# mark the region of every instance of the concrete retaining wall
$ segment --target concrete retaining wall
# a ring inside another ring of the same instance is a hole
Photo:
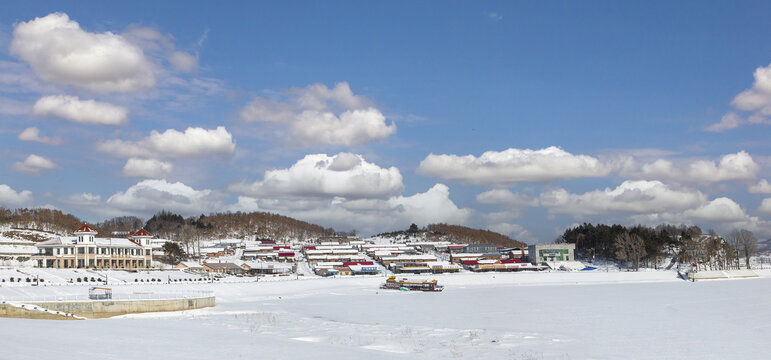
[[[695,273],[695,281],[702,280],[721,279],[744,278],[751,278],[758,277],[757,273],[751,270],[735,270],[713,271],[700,271]],[[694,279],[693,273],[689,273],[688,276],[690,280]]]
[[[133,313],[162,312],[188,310],[215,306],[215,296],[209,297],[168,299],[138,300],[110,300],[88,301],[66,301],[44,302],[30,302],[26,304],[35,305],[47,309],[52,312],[59,312],[72,314],[90,319],[104,318]],[[6,306],[0,309],[0,317],[12,317],[42,319],[63,319],[67,317],[15,308],[7,304],[1,304]]]
[[[83,318],[78,318],[62,313],[57,314],[56,312],[35,310],[27,306],[23,306],[7,303],[0,303],[0,317],[11,318],[41,319],[54,320],[79,320]]]

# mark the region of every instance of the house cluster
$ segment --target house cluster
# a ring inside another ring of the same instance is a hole
[[[302,252],[311,268],[315,274],[323,276],[342,275],[372,275],[380,273],[380,269],[376,264],[361,253],[361,249],[366,243],[356,238],[344,237],[326,237],[321,241],[317,241],[318,245],[303,246]]]
[[[405,273],[450,273],[465,270],[477,272],[492,271],[510,271],[581,268],[582,264],[574,260],[575,244],[542,244],[509,248],[487,244],[460,244],[438,241],[408,242],[384,244],[377,244],[346,236],[322,237],[303,243],[280,244],[268,239],[255,239],[238,243],[222,243],[200,249],[200,262],[183,262],[176,267],[190,271],[205,271],[216,274],[245,275],[284,275],[297,272],[297,261],[305,260],[312,273],[323,276],[338,275],[378,275],[384,268],[396,274]],[[89,268],[140,269],[153,267],[153,255],[160,245],[159,240],[153,240],[153,235],[143,229],[127,233],[126,237],[99,238],[96,230],[86,224],[74,231],[74,236],[57,238],[37,244],[38,252],[34,257],[39,267],[60,268]]]

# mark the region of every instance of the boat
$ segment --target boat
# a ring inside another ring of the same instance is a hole
[[[387,279],[385,283],[381,285],[380,289],[389,289],[405,291],[423,291],[438,292],[442,291],[444,287],[437,284],[437,280],[433,280],[413,281],[406,278],[398,278],[392,276]]]

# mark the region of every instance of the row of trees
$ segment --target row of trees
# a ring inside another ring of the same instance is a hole
[[[620,225],[590,224],[585,223],[576,227],[567,229],[564,234],[559,237],[558,242],[576,243],[576,255],[583,258],[595,258],[618,261],[635,270],[642,266],[657,268],[664,258],[672,255],[673,259],[670,266],[676,262],[683,264],[695,264],[702,269],[721,269],[739,267],[738,260],[744,256],[746,268],[750,268],[750,259],[758,250],[757,240],[749,230],[735,230],[721,238],[712,230],[705,233],[697,226],[679,226],[664,224],[654,228],[639,225],[628,228]]]

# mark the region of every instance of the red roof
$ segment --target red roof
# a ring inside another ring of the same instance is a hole
[[[261,243],[264,244],[275,244],[275,241],[271,240],[261,240]]]
[[[370,261],[359,261],[357,262],[343,262],[343,266],[362,265],[374,265],[374,262]]]
[[[523,260],[516,258],[518,259],[502,259],[501,258],[500,263],[521,263],[522,261]]]
[[[279,252],[278,255],[279,257],[283,257],[292,256],[292,257],[296,254],[293,252]]]
[[[143,228],[139,230],[132,234],[133,237],[152,237],[153,235],[151,234]]]
[[[316,250],[316,247],[314,246],[304,246],[304,249],[307,250]]]
[[[83,232],[89,233],[91,232],[96,233],[97,231],[93,229],[93,228],[86,224],[85,224],[79,228],[79,229],[75,231],[76,233]]]
[[[462,263],[464,265],[477,265],[478,263],[478,261],[476,260],[463,260]]]
[[[450,245],[449,244],[448,249],[462,249],[466,246],[462,245]]]

